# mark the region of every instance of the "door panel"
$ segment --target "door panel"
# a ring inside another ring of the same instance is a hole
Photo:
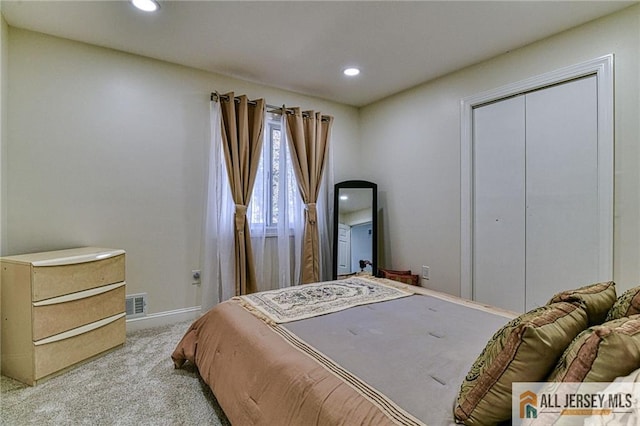
[[[526,310],[545,304],[556,292],[597,281],[599,260],[597,97],[596,76],[585,78],[526,94],[526,185],[527,203],[526,212]]]
[[[338,236],[338,242],[339,248],[337,252],[338,253],[337,260],[338,263],[337,268],[337,274],[340,275],[347,274],[351,273],[351,258],[350,254],[351,250],[350,244],[351,236],[351,231],[350,226],[345,224],[339,223]]]
[[[524,96],[519,96],[473,109],[474,155],[473,292],[474,300],[516,311],[524,311],[525,258],[525,177],[524,173],[525,149],[525,107]]]

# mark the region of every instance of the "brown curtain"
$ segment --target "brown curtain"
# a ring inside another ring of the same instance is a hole
[[[235,93],[231,92],[218,99],[221,103],[222,127],[222,142],[224,154],[232,195],[235,205],[235,257],[236,295],[248,294],[257,291],[256,276],[251,245],[250,229],[246,214],[257,172],[262,147],[265,111],[265,104],[264,99],[249,101],[245,95],[234,98]]]
[[[319,192],[321,181],[327,158],[333,117],[323,116],[318,112],[308,111],[303,113],[299,108],[292,108],[293,114],[286,115],[288,141],[295,173],[299,189],[305,208],[305,222],[303,234],[303,241],[301,267],[301,284],[320,281],[319,260],[319,241],[316,204]]]

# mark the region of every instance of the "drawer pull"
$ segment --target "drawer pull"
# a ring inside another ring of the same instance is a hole
[[[123,312],[122,313],[114,315],[98,321],[73,329],[50,337],[34,342],[34,345],[37,346],[51,343],[59,341],[83,334],[94,330],[111,323],[119,319],[124,317],[127,313]]]
[[[117,250],[107,251],[73,256],[51,259],[37,261],[33,261],[32,264],[35,267],[57,266],[77,264],[95,261],[102,260],[120,255],[125,254],[125,250]]]
[[[80,292],[72,293],[66,295],[39,301],[32,304],[36,307],[40,306],[44,306],[68,302],[85,298],[101,294],[107,292],[125,285],[125,281],[101,287],[94,288]]]

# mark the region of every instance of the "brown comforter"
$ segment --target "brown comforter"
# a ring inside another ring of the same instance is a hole
[[[188,361],[196,365],[204,381],[209,385],[228,418],[235,425],[370,425],[415,424],[411,422],[394,421],[373,402],[325,368],[310,356],[295,348],[278,334],[268,325],[254,316],[234,301],[228,301],[218,305],[200,318],[189,329],[172,355],[176,368]]]

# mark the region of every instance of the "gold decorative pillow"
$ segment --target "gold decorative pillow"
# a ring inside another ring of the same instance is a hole
[[[615,282],[611,281],[598,283],[592,284],[573,290],[564,291],[555,295],[547,304],[550,304],[562,301],[566,301],[570,302],[577,299],[583,302],[589,318],[589,325],[595,325],[603,323],[609,311],[616,300]]]
[[[626,291],[619,297],[609,311],[605,321],[609,321],[633,315],[640,314],[640,286]]]
[[[587,327],[587,313],[580,303],[561,302],[539,307],[512,320],[495,333],[474,363],[462,384],[455,404],[454,413],[455,419],[468,425],[496,424],[511,418],[511,388],[513,382],[538,382],[547,377],[561,355],[574,338]]]
[[[548,381],[557,382],[611,382],[617,377],[627,375],[640,367],[640,314],[610,321],[598,326],[593,326],[579,334],[563,354],[552,374],[548,377]]]

